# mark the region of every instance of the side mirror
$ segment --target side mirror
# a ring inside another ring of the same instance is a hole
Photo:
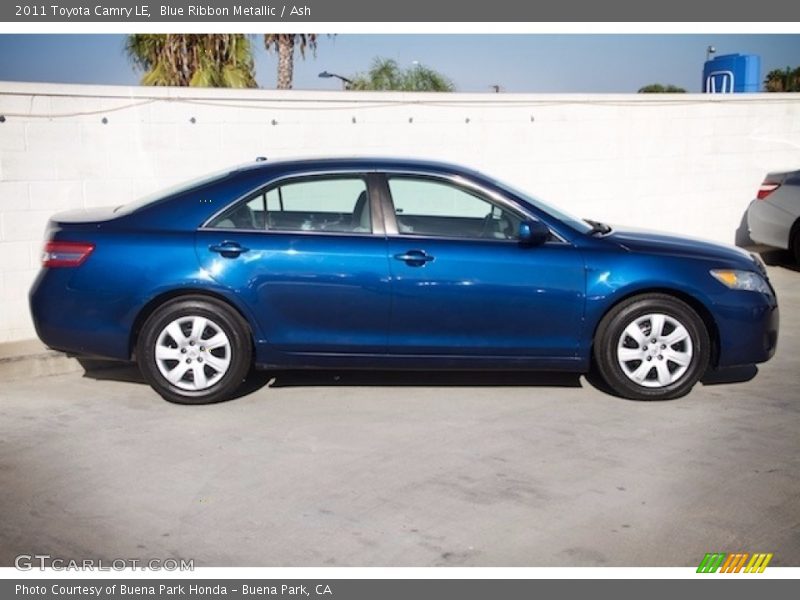
[[[525,246],[538,246],[543,244],[548,240],[550,233],[548,226],[541,222],[536,220],[522,221],[519,227],[519,244]]]

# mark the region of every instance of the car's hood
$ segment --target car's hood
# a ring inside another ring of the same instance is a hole
[[[708,241],[649,231],[624,228],[615,228],[605,238],[619,244],[630,251],[646,253],[720,260],[738,264],[746,268],[759,270],[757,264],[749,252],[731,245],[720,244]]]

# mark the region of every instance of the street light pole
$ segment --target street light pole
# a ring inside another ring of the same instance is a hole
[[[340,75],[326,71],[322,71],[324,72],[319,73],[318,77],[323,78],[336,78],[342,81],[342,89],[347,90],[352,83],[352,80]]]

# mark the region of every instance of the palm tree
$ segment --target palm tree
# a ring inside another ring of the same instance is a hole
[[[793,69],[787,66],[785,70],[775,69],[768,72],[764,81],[764,87],[767,92],[800,92],[800,67]]]
[[[317,34],[304,33],[298,34],[281,34],[269,33],[264,35],[264,46],[269,51],[278,51],[278,68],[277,89],[291,89],[293,84],[293,69],[295,48],[299,49],[302,58],[305,58],[305,52],[308,47],[315,55],[317,46]]]
[[[371,67],[367,74],[358,74],[353,77],[348,89],[359,90],[398,90],[402,88],[402,74],[398,64],[395,60],[378,57],[374,59]]]
[[[764,87],[767,92],[781,92],[785,91],[786,85],[786,76],[790,69],[787,67],[786,71],[778,69],[774,69],[768,72],[763,83]]]
[[[366,74],[360,73],[354,76],[347,89],[354,90],[373,90],[420,91],[450,92],[455,90],[453,83],[445,76],[432,69],[419,64],[405,70],[401,69],[395,60],[378,57],[373,60],[371,68]]]
[[[423,91],[446,92],[452,92],[455,88],[453,83],[445,76],[432,69],[417,63],[414,67],[406,70],[403,74],[403,88],[408,91]]]
[[[670,84],[664,85],[659,83],[655,83],[644,86],[638,90],[638,93],[686,93],[686,89]]]
[[[256,86],[250,42],[244,34],[134,34],[127,37],[126,52],[134,65],[145,72],[141,80],[142,85],[165,86],[227,87],[243,88]]]
[[[800,92],[800,67],[796,67],[790,74],[788,78],[788,82],[787,91],[796,92]]]

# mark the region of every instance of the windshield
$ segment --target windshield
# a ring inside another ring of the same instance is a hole
[[[113,212],[121,214],[130,214],[150,204],[177,193],[185,191],[212,183],[226,176],[231,173],[231,169],[229,168],[210,175],[207,174],[188,181],[185,181],[149,194],[130,203],[116,207]]]
[[[528,203],[559,220],[579,232],[584,234],[588,233],[592,230],[592,226],[585,221],[531,196],[524,192],[498,180],[490,179],[494,185],[505,192],[518,197]]]

